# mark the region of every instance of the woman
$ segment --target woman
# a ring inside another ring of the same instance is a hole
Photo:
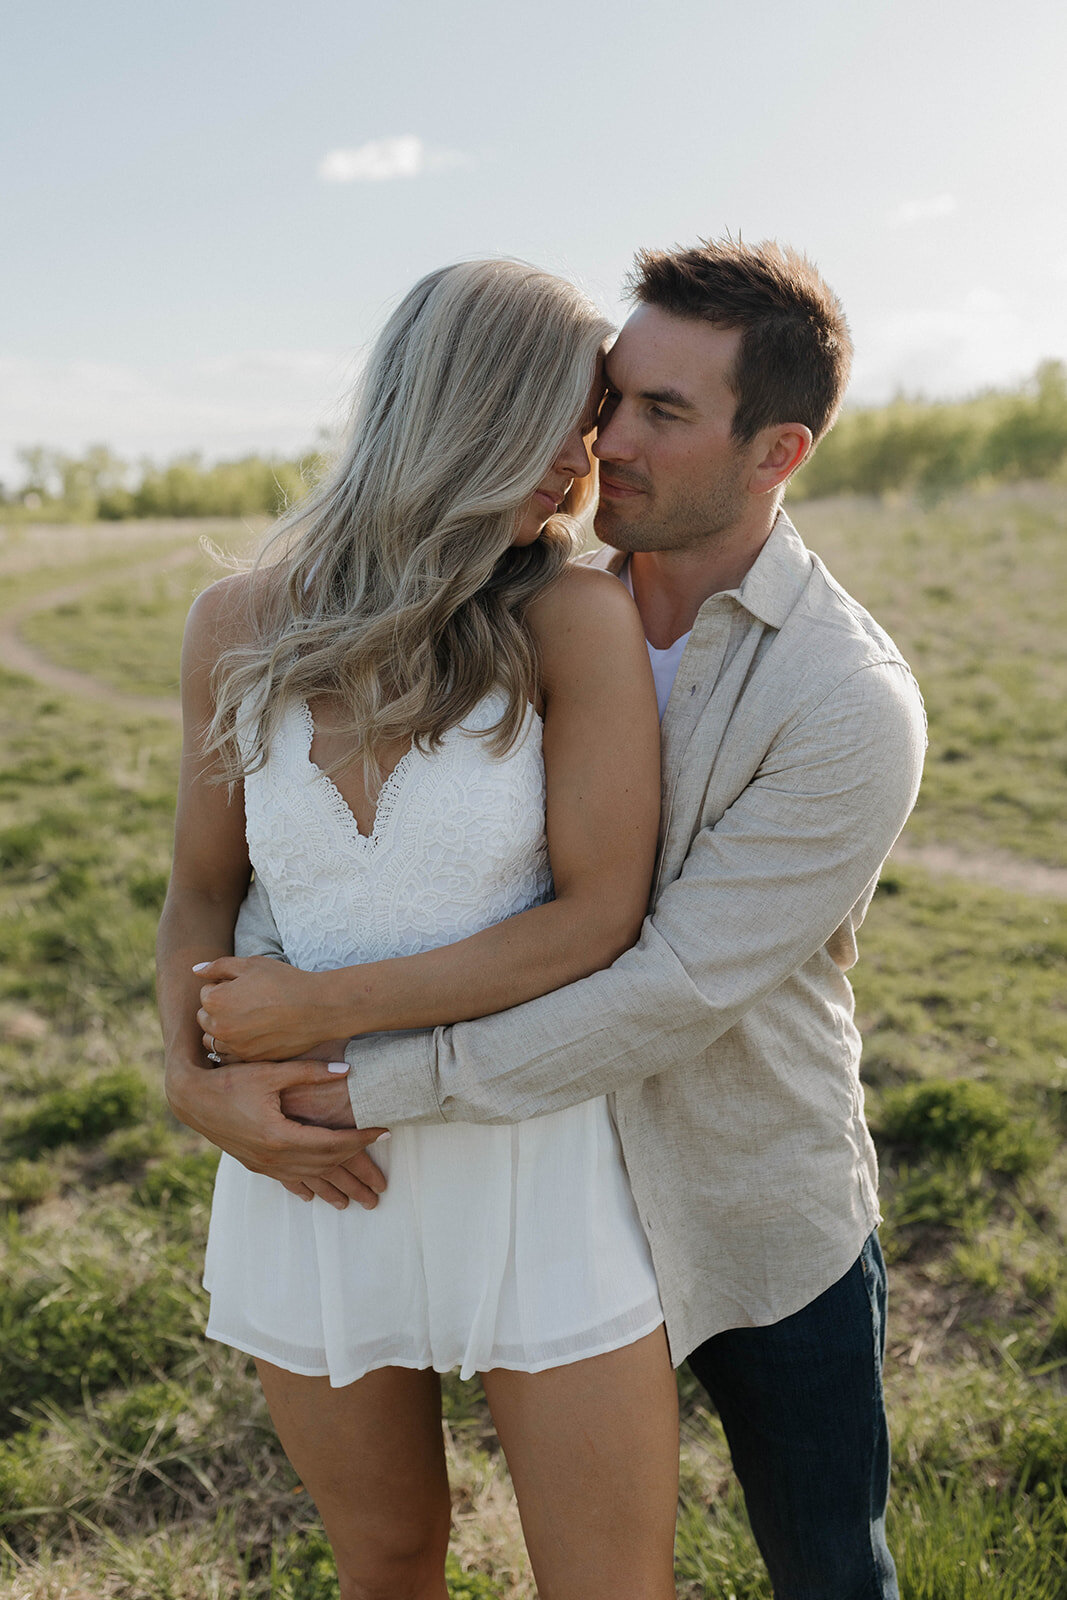
[[[614,578],[567,565],[574,533],[557,508],[591,469],[584,439],[595,419],[599,357],[609,328],[574,287],[519,263],[492,260],[430,273],[402,302],[373,350],[349,444],[333,473],[281,530],[292,541],[282,561],[213,585],[192,608],[182,660],[186,734],[172,882],[160,932],[160,1002],[169,1056],[204,1051],[196,1016],[202,965],[226,951],[252,866],[267,888],[295,981],[338,985],[322,1031],[423,1026],[513,1005],[608,963],[636,937],[647,899],[658,812],[658,725],[643,636],[632,602]],[[674,1389],[655,1283],[605,1100],[511,1127],[397,1127],[382,1162],[390,1183],[376,1211],[330,1208],[222,1156],[204,1279],[213,1295],[209,1333],[253,1355],[282,1444],[318,1506],[336,1557],[343,1600],[374,1595],[442,1600],[450,1507],[441,1436],[438,1371],[479,1371],[509,1464],[540,1593],[555,1600],[669,1597],[676,1477]]]

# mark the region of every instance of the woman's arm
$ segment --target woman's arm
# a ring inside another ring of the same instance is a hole
[[[655,696],[641,622],[632,601],[616,577],[574,567],[530,608],[529,618],[542,662],[547,836],[556,897],[461,941],[424,953],[317,974],[304,973],[265,958],[217,961],[205,972],[200,1025],[218,1036],[229,1055],[249,1059],[300,1053],[325,1038],[443,1024],[508,1009],[608,965],[635,940],[646,912],[657,833],[659,806],[659,731]]]
[[[336,1204],[345,1204],[345,1193],[371,1206],[384,1181],[362,1149],[382,1130],[336,1135],[321,1129],[304,1128],[284,1118],[280,1105],[281,1090],[294,1085],[338,1084],[322,1063],[276,1066],[272,1057],[237,1072],[210,1069],[195,1016],[201,982],[192,968],[232,950],[233,926],[250,877],[240,785],[230,799],[226,785],[209,781],[217,769],[202,754],[202,740],[213,713],[210,675],[222,649],[234,642],[249,580],[241,574],[213,586],[196,600],[187,623],[182,654],[183,746],[176,817],[173,870],[157,939],[158,1001],[164,1042],[167,1098],[175,1116],[257,1171],[268,1171],[308,1199],[314,1191]],[[352,1162],[357,1171],[322,1184],[320,1174],[337,1167],[339,1160]]]
[[[243,580],[231,578],[213,586],[195,601],[188,618],[183,641],[181,672],[183,742],[176,812],[172,874],[157,937],[157,977],[158,1001],[169,1075],[171,1066],[183,1061],[206,1067],[195,1017],[198,987],[192,965],[232,951],[233,926],[250,877],[241,792],[229,796],[226,786],[209,781],[218,769],[203,756],[202,741],[213,714],[211,673],[222,649],[234,640],[226,637]]]

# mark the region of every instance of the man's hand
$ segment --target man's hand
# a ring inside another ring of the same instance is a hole
[[[284,1061],[298,1057],[321,1041],[324,1015],[321,975],[305,972],[270,957],[256,956],[247,958],[223,957],[194,969],[202,979],[197,1019],[206,1036],[217,1041],[212,1047],[225,1059],[249,1062]]]
[[[332,1073],[322,1062],[298,1060],[284,1063],[260,1062],[211,1070],[189,1062],[168,1062],[166,1084],[168,1100],[176,1116],[255,1172],[274,1177],[305,1199],[317,1194],[341,1209],[353,1198],[370,1210],[385,1187],[385,1179],[366,1151],[387,1129],[356,1129],[343,1076]]]
[[[287,1117],[299,1123],[334,1128],[352,1128],[356,1126],[351,1104],[343,1077],[334,1077],[329,1082],[296,1085],[281,1092],[281,1108]],[[299,1187],[285,1185],[302,1198],[309,1198],[316,1194],[343,1210],[349,1196],[371,1208],[363,1198],[367,1188],[384,1193],[385,1178],[367,1152],[363,1151],[318,1179],[309,1181]],[[392,1136],[386,1131],[374,1142],[382,1143]]]

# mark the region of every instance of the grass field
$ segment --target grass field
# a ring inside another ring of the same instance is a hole
[[[202,1339],[203,1294],[197,1285],[214,1157],[163,1109],[150,950],[166,879],[177,750],[174,724],[2,674],[0,678],[0,1094],[0,1600],[202,1600],[203,1596],[330,1600],[337,1591],[313,1513],[274,1441],[245,1360]],[[1061,1600],[1067,1592],[1067,1185],[1067,991],[1067,906],[891,865],[870,912],[856,976],[871,1117],[882,1156],[886,1247],[893,1271],[888,1390],[896,1463],[891,1535],[906,1600]],[[930,772],[913,835],[1063,865],[1067,854],[1058,824],[1067,754],[1067,653],[1062,628],[1067,494],[1042,487],[952,500],[933,510],[841,501],[803,505],[797,524],[840,579],[884,621],[917,665],[931,715]],[[211,570],[197,549],[198,528],[20,530],[0,546],[8,606],[95,578],[96,588],[22,624],[28,643],[122,692],[169,694],[187,597]],[[446,1412],[455,1501],[452,1594],[513,1599],[532,1594],[513,1501],[478,1385],[446,1382]],[[692,1600],[768,1600],[718,1425],[683,1373],[683,1489],[678,1536],[678,1592]],[[189,565],[124,583],[127,569],[185,548]],[[214,529],[214,537],[243,542],[244,528]]]

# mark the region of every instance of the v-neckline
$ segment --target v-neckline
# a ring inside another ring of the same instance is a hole
[[[411,758],[418,753],[414,742],[400,757],[383,781],[378,793],[370,833],[363,832],[352,808],[331,777],[311,756],[315,733],[314,719],[307,701],[302,699],[298,704],[306,740],[305,758],[313,776],[322,783],[335,811],[363,846],[377,844],[393,812],[396,794],[411,763]]]

